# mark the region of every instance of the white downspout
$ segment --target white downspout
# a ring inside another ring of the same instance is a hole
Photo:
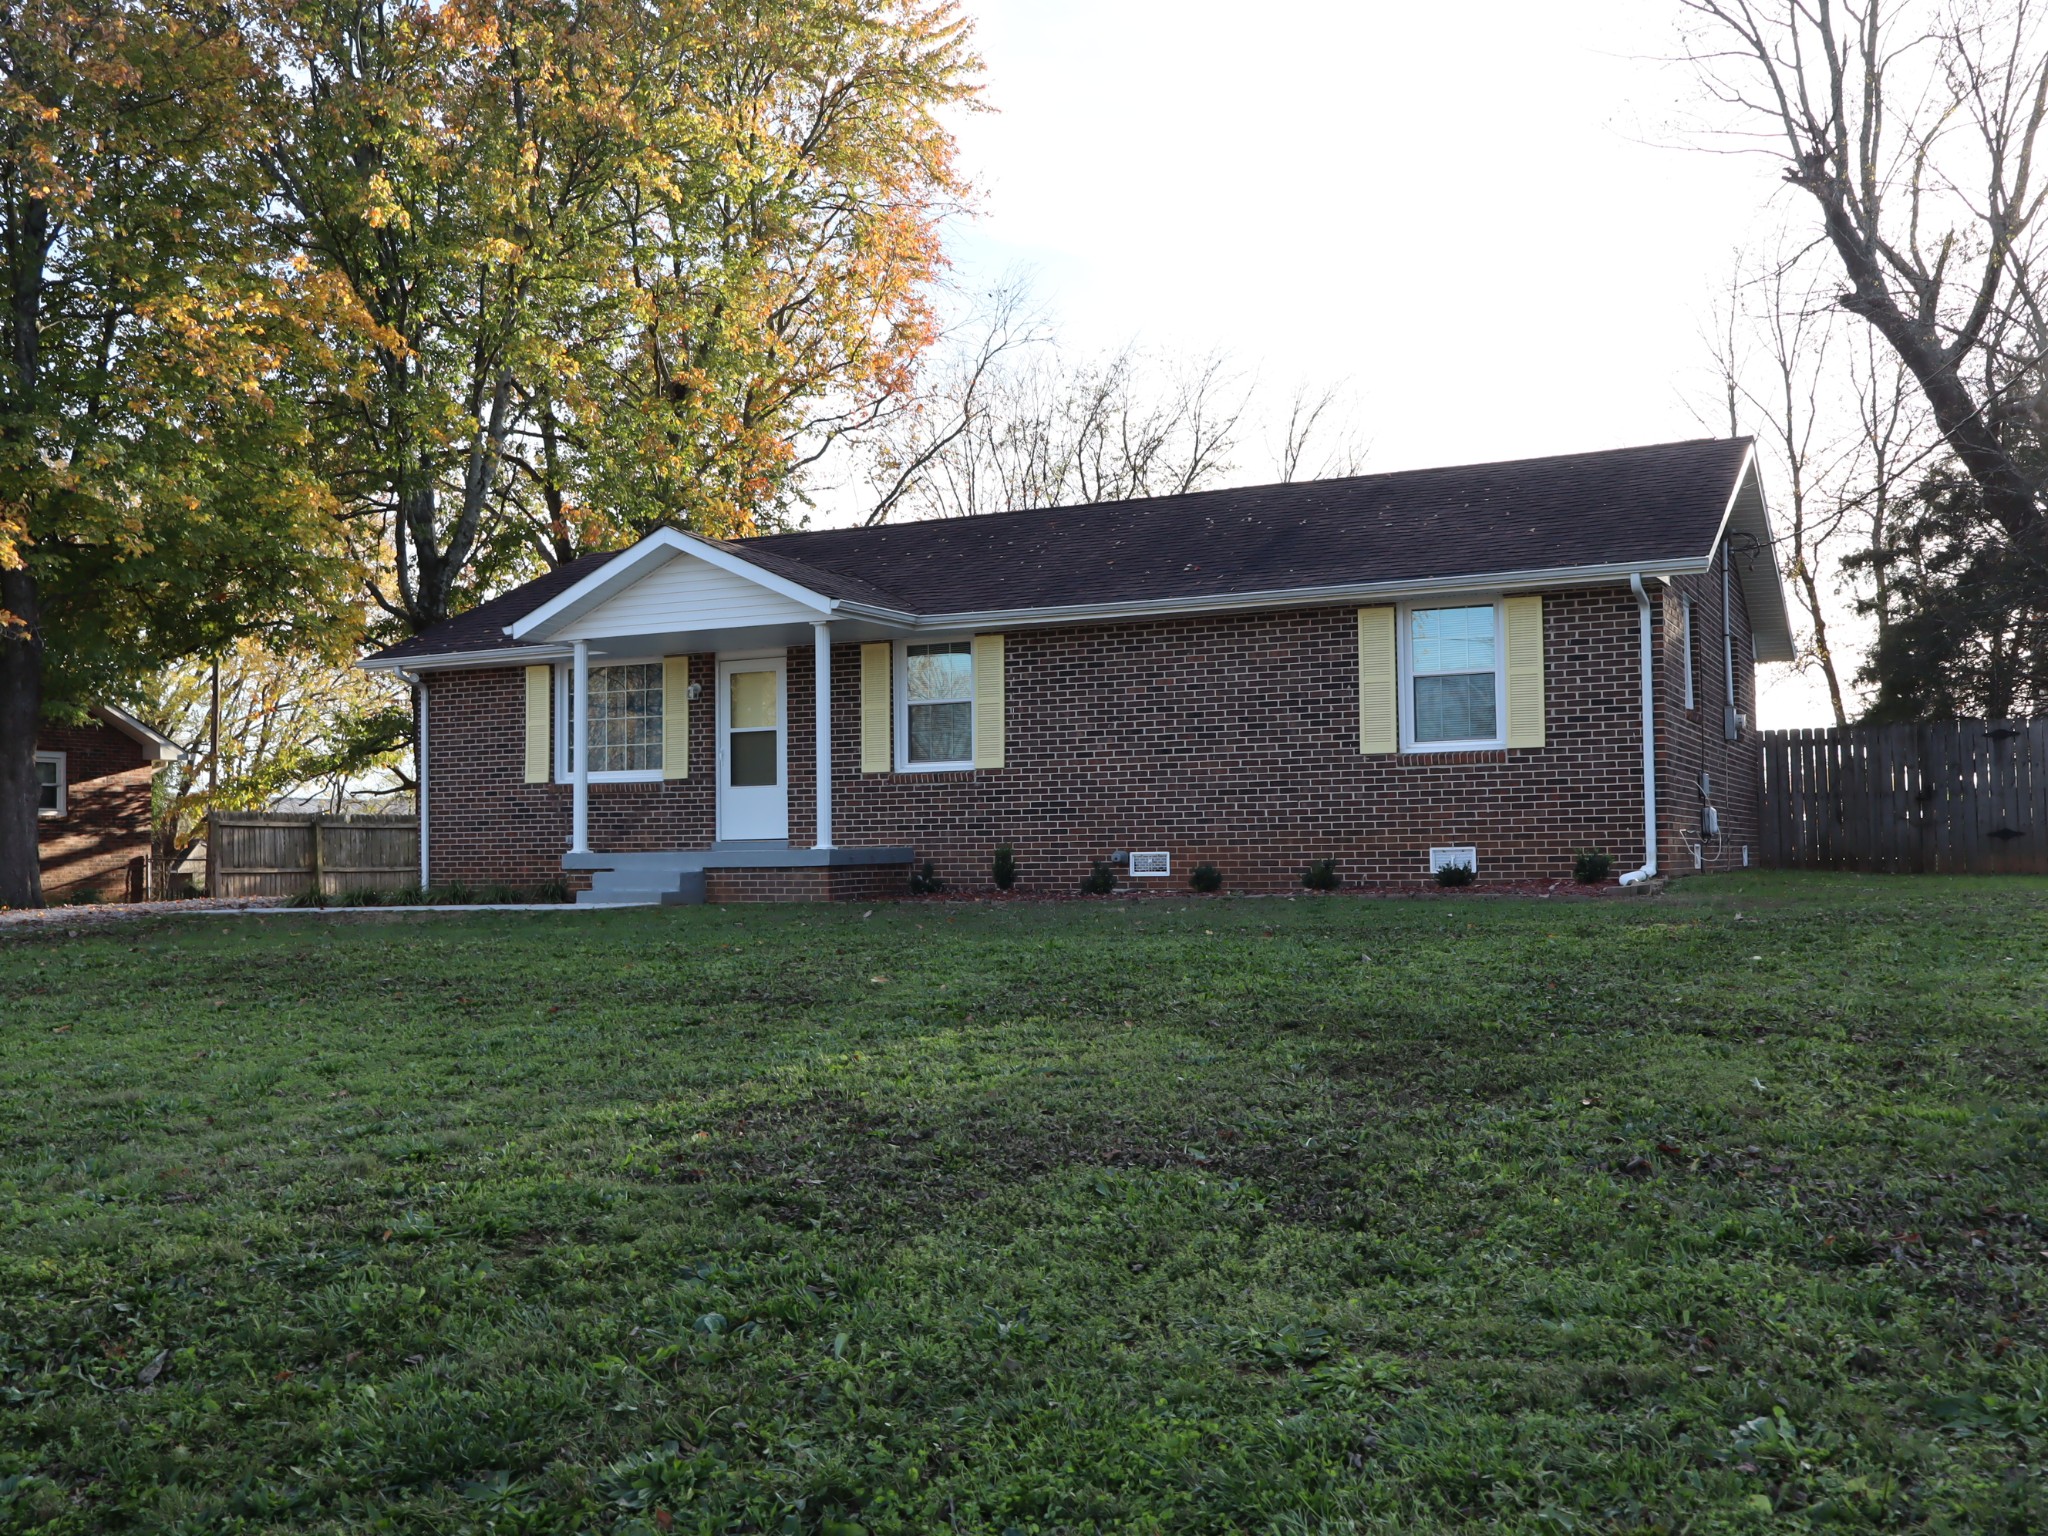
[[[399,668],[394,670],[398,677],[413,687],[418,703],[418,729],[416,745],[419,886],[424,891],[430,884],[428,782],[428,701],[423,676]]]
[[[572,723],[570,749],[573,754],[572,825],[572,853],[588,853],[588,692],[589,670],[588,641],[578,638],[573,647],[573,680]]]
[[[1630,576],[1630,585],[1639,609],[1641,691],[1641,721],[1643,760],[1643,810],[1646,857],[1642,867],[1622,874],[1620,883],[1627,887],[1654,877],[1658,873],[1656,796],[1654,758],[1655,745],[1652,616],[1651,603],[1639,572]]]

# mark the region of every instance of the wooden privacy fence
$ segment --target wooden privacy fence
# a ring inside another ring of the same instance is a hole
[[[416,816],[217,813],[207,819],[209,894],[226,897],[295,896],[317,889],[330,896],[363,889],[394,890],[418,884],[419,828]]]
[[[1968,722],[1763,732],[1763,861],[1777,867],[1831,868],[1889,872],[2048,873],[2048,719],[2003,723]]]

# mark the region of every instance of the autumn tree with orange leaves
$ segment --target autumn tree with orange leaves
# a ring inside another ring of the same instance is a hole
[[[343,288],[367,322],[336,340],[350,360],[319,404],[324,472],[382,573],[373,594],[402,632],[435,624],[509,576],[617,543],[662,520],[724,535],[773,521],[803,453],[861,425],[909,386],[911,367],[933,334],[924,291],[940,266],[939,222],[962,195],[940,109],[970,99],[975,62],[954,6],[917,0],[689,0],[656,8],[610,0],[248,0],[249,31],[266,62],[258,111],[284,216],[276,237]]]
[[[303,401],[319,357],[307,347],[320,302],[268,245],[253,212],[263,200],[237,105],[253,66],[229,17],[212,3],[35,0],[9,6],[0,33],[0,623],[0,906],[40,905],[34,752],[38,721],[122,698],[154,667],[287,626],[305,643],[346,634],[348,574],[326,490],[311,469]]]
[[[942,264],[939,226],[964,195],[942,113],[973,102],[978,62],[952,0],[75,0],[28,0],[0,24],[0,301],[0,906],[38,902],[33,744],[38,718],[132,695],[140,676],[255,634],[284,649],[340,652],[371,617],[390,633],[422,630],[507,581],[670,520],[719,535],[775,524],[808,457],[886,417],[935,333],[926,293]]]

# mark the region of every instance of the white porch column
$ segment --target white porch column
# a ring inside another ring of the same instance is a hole
[[[579,638],[574,643],[570,748],[573,771],[572,853],[588,853],[588,692],[589,670],[588,642]]]
[[[814,847],[825,850],[833,847],[832,824],[831,676],[830,627],[825,621],[814,621],[814,636],[816,787],[816,821]]]
[[[430,884],[429,821],[429,737],[428,696],[423,674],[415,678],[415,688],[418,700],[418,728],[416,777],[419,853],[419,886],[423,892]]]

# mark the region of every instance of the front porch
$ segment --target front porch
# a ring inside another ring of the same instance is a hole
[[[883,845],[840,848],[834,829],[834,782],[872,767],[871,747],[834,720],[834,692],[854,683],[853,648],[894,641],[910,626],[789,581],[708,541],[665,531],[506,629],[525,654],[526,783],[552,785],[569,803],[562,871],[590,878],[579,904],[615,906],[754,900],[876,899],[904,894],[913,856],[900,833],[862,827],[854,840]]]

